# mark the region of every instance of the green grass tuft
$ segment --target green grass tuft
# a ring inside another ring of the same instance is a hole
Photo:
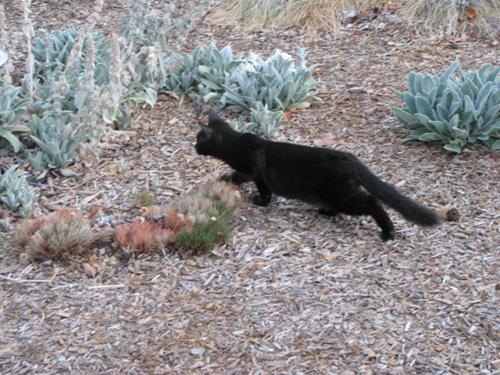
[[[229,222],[234,211],[234,207],[230,207],[223,203],[219,202],[216,205],[218,214],[209,218],[207,222],[196,222],[190,231],[184,230],[179,233],[176,238],[176,243],[181,250],[196,254],[197,253],[210,251],[216,244],[225,240],[230,234]]]

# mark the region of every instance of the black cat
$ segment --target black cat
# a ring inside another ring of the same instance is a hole
[[[253,202],[261,207],[270,204],[272,193],[289,198],[298,199],[320,207],[320,212],[331,216],[341,213],[353,215],[371,215],[382,230],[381,236],[383,240],[393,239],[394,227],[392,222],[380,202],[381,201],[398,211],[408,220],[424,226],[436,225],[444,219],[453,220],[440,213],[420,205],[397,191],[394,187],[382,181],[352,154],[325,148],[312,147],[287,143],[269,141],[249,133],[241,133],[234,130],[214,112],[210,112],[208,125],[200,125],[201,129],[197,135],[196,150],[198,154],[212,156],[221,160],[230,165],[235,170],[232,174],[222,175],[223,180],[238,184],[254,180],[259,193],[253,198]]]

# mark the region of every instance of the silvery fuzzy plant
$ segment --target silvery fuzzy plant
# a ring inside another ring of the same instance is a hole
[[[37,78],[42,81],[52,72],[56,70],[65,70],[71,52],[79,40],[82,44],[81,51],[82,49],[81,58],[85,59],[88,53],[90,40],[92,40],[94,52],[95,66],[95,83],[101,86],[107,83],[109,79],[109,63],[111,56],[111,49],[110,42],[100,31],[93,31],[85,34],[83,42],[82,40],[82,33],[74,26],[69,26],[62,30],[57,30],[50,34],[42,30],[42,35],[34,39],[34,44],[32,50],[35,63],[35,73]]]
[[[167,76],[164,89],[181,94],[187,94],[196,100],[206,103],[217,103],[221,107],[225,107],[236,113],[250,113],[250,122],[246,122],[243,115],[232,121],[233,126],[238,129],[268,135],[275,131],[282,122],[283,118],[283,111],[309,107],[311,101],[319,100],[312,91],[318,82],[312,77],[313,67],[306,66],[305,51],[299,49],[297,63],[289,55],[277,50],[270,58],[264,60],[255,54],[251,53],[246,57],[240,54],[234,54],[229,45],[220,50],[213,43],[207,47],[199,47],[191,54],[185,54],[178,69]]]
[[[234,54],[231,48],[227,46],[219,50],[215,43],[211,43],[208,47],[197,47],[192,54],[184,54],[182,58],[182,62],[180,67],[177,71],[172,73],[167,77],[164,88],[179,94],[184,94],[192,92],[192,98],[200,100],[206,103],[210,102],[214,98],[220,99],[223,93],[227,77],[233,73],[240,65],[244,60],[241,54]]]
[[[103,95],[106,104],[103,113],[103,117],[105,122],[116,125],[119,129],[126,129],[131,125],[132,114],[139,105],[146,104],[152,107],[156,103],[159,84],[158,82],[163,80],[158,78],[163,76],[162,69],[159,64],[159,60],[158,50],[154,47],[143,47],[138,54],[133,51],[133,44],[129,43],[127,48],[121,49],[116,47],[123,43],[127,43],[122,39],[113,41],[113,54],[110,72],[110,81],[103,91]],[[122,63],[127,60],[126,64]]]
[[[7,48],[8,41],[6,27],[6,20],[4,7],[0,4],[0,54],[2,54],[0,57],[0,138],[3,138],[0,142],[0,150],[3,152],[7,151],[7,147],[9,144],[16,153],[22,148],[22,144],[18,138],[19,133],[29,132],[29,128],[19,123],[20,117],[27,111],[28,99],[22,97],[21,89],[12,85],[11,73],[11,64]]]
[[[34,35],[34,31],[31,19],[31,0],[20,0],[20,5],[23,12],[23,22],[22,27],[23,33],[26,39],[27,54],[25,63],[26,69],[26,73],[25,73],[22,81],[24,90],[26,96],[31,100],[33,96],[34,85],[35,67],[35,63],[34,58],[32,52],[32,42]]]
[[[11,210],[19,210],[22,216],[27,216],[31,213],[35,197],[34,190],[27,182],[25,173],[17,169],[18,165],[14,165],[7,169],[4,173],[0,175],[0,201]]]
[[[213,43],[207,47],[199,47],[191,54],[184,54],[179,68],[167,77],[164,88],[182,95],[197,90],[201,87],[212,93],[196,97],[207,103],[215,96],[220,96],[221,105],[237,112],[254,108],[256,102],[260,102],[272,110],[307,108],[313,100],[320,100],[311,92],[318,82],[312,76],[313,66],[307,66],[304,49],[299,49],[297,63],[293,60],[291,56],[278,50],[266,61],[251,52],[246,58],[239,54],[234,54],[229,45],[220,50]]]
[[[42,117],[47,113],[74,113],[71,126],[81,132],[97,134],[98,118],[102,110],[99,98],[100,94],[99,81],[95,79],[96,65],[96,53],[94,40],[91,34],[84,35],[81,33],[76,37],[75,42],[64,64],[57,64],[54,70],[47,70],[45,77],[36,80],[32,106],[32,113]]]
[[[10,85],[4,85],[3,81],[0,78],[0,137],[8,143],[16,153],[22,148],[22,143],[18,138],[18,134],[21,133],[29,132],[29,128],[19,122],[20,117],[26,112],[27,108],[28,99],[21,97],[21,88]],[[0,141],[0,149],[4,149],[5,146]]]
[[[88,59],[88,55],[93,53],[93,91],[98,90],[102,99],[103,108],[99,108],[105,122],[114,124],[121,129],[129,126],[132,114],[137,106],[144,103],[154,105],[156,101],[158,88],[163,83],[165,75],[165,66],[168,62],[168,54],[172,52],[169,43],[172,35],[179,36],[171,31],[181,29],[183,21],[173,22],[170,17],[171,7],[162,13],[152,10],[147,0],[134,1],[133,7],[128,17],[123,18],[121,34],[110,39],[106,38],[99,32],[83,32],[73,26],[36,38],[33,53],[36,63],[38,100],[35,107],[38,113],[52,106],[53,84],[64,84],[68,87],[61,109],[77,112],[87,100],[87,90],[82,90],[81,86],[87,86],[91,75],[87,74],[89,68],[80,62]],[[79,65],[75,69],[67,66],[72,64]],[[90,23],[94,22],[94,14],[90,18]],[[59,75],[65,73],[63,77]]]
[[[117,124],[121,127],[127,126],[134,108],[142,104],[152,106],[156,103],[158,90],[164,83],[168,66],[174,61],[176,54],[173,50],[172,43],[181,38],[189,22],[187,18],[174,21],[171,16],[174,9],[172,5],[166,5],[162,11],[152,9],[149,0],[134,0],[131,13],[121,19],[121,40],[122,44],[121,57],[123,64],[122,73],[126,88],[123,90],[117,118],[122,118],[123,125]]]
[[[113,36],[111,43],[111,65],[109,83],[104,89],[106,105],[103,114],[105,122],[114,124],[119,128],[128,128],[131,122],[132,114],[138,106],[145,104],[152,106],[156,103],[158,90],[162,86],[165,79],[167,66],[171,63],[173,53],[171,45],[171,40],[178,37],[180,32],[186,24],[184,20],[174,22],[171,17],[173,7],[167,6],[161,13],[151,8],[148,0],[136,0],[129,15],[121,19],[121,36]]]
[[[271,137],[282,123],[284,119],[284,115],[283,111],[271,111],[267,106],[257,101],[255,108],[251,108],[250,113],[250,121],[246,121],[246,116],[239,115],[236,119],[228,121],[235,130],[242,132],[248,132],[264,136],[265,137]]]
[[[2,73],[0,78],[3,82],[4,87],[9,87],[12,83],[11,72],[12,68],[11,63],[9,56],[8,39],[6,18],[4,8],[0,3],[0,73]]]
[[[73,121],[88,134],[98,137],[100,124],[99,118],[102,114],[103,108],[100,98],[102,89],[109,83],[109,60],[111,56],[110,43],[98,32],[70,27],[64,30],[38,38],[34,50],[38,75],[35,81],[32,108],[32,112],[40,117],[44,117],[44,112],[70,111],[75,114]]]
[[[41,119],[34,114],[29,124],[31,131],[31,139],[35,142],[39,149],[30,159],[31,164],[35,170],[42,171],[50,169],[59,169],[66,168],[74,163],[74,157],[79,145],[89,139],[87,134],[81,133],[73,125],[73,119],[74,115],[69,112],[54,112],[46,111]]]
[[[308,108],[311,101],[319,100],[312,91],[318,82],[312,76],[313,67],[307,67],[305,58],[306,54],[303,49],[299,49],[296,64],[290,55],[280,51],[275,51],[273,55],[266,60],[261,59],[258,55],[252,54],[248,57],[246,64],[243,64],[230,75],[225,84],[225,92],[221,99],[221,104],[235,111],[254,108],[257,101],[265,105],[271,110],[287,110]]]
[[[406,104],[403,108],[393,108],[393,113],[411,132],[406,140],[428,142],[439,141],[443,143],[445,149],[453,153],[460,153],[466,144],[481,141],[493,150],[500,150],[500,75],[500,67],[494,68],[488,64],[476,71],[464,72],[457,60],[440,76],[433,74],[426,75],[413,72],[409,74],[409,91],[405,92],[394,91]]]
[[[121,35],[127,40],[134,43],[138,51],[145,46],[158,46],[163,54],[171,54],[173,49],[172,45],[182,39],[183,35],[182,32],[186,29],[189,22],[189,18],[182,18],[178,20],[173,20],[171,16],[174,10],[174,6],[170,4],[164,6],[161,11],[151,7],[149,0],[133,0],[131,10],[127,16],[123,16],[120,20],[121,30]]]

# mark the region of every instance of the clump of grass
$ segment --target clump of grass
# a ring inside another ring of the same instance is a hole
[[[295,26],[303,27],[309,31],[324,31],[337,32],[339,27],[339,20],[342,11],[355,8],[358,9],[364,9],[381,4],[381,0],[355,0],[351,1],[347,0],[226,0],[224,4],[224,10],[220,13],[218,18],[222,20],[234,19],[248,27],[262,27],[263,25],[280,28],[297,27]]]
[[[97,246],[109,243],[111,238],[109,233],[104,230],[97,230],[93,228],[89,220],[77,209],[69,209],[65,208],[45,216],[33,219],[26,220],[20,223],[13,233],[12,243],[14,247],[20,250],[27,255],[29,259],[40,261],[51,260],[66,260],[73,256],[80,256],[84,255]]]
[[[188,213],[194,217],[194,226],[190,229],[182,231],[177,235],[175,243],[184,255],[191,255],[208,252],[217,244],[224,241],[230,233],[229,223],[236,207],[240,204],[241,197],[239,193],[233,185],[224,182],[216,181],[201,186],[196,190],[190,194],[180,199],[176,204],[180,212]]]
[[[412,1],[405,1],[400,11],[401,15],[420,29],[427,32],[437,32],[441,34],[450,35],[460,30],[460,26],[477,26],[478,30],[488,33],[494,31],[498,32],[500,23],[500,3],[496,0],[414,0]]]
[[[142,207],[143,217],[147,220],[156,222],[161,224],[162,226],[171,230],[176,234],[182,230],[187,228],[191,228],[195,220],[193,216],[191,215],[186,216],[181,213],[173,206],[152,206],[148,207]]]
[[[153,205],[155,201],[155,197],[154,193],[149,190],[144,190],[139,192],[136,196],[135,201],[136,199],[136,204],[140,207],[148,207]]]
[[[134,254],[153,253],[160,251],[173,244],[185,255],[192,255],[209,251],[217,244],[226,239],[230,232],[229,223],[232,215],[240,200],[240,195],[233,185],[223,182],[213,182],[201,186],[194,191],[185,195],[171,205],[143,207],[141,216],[136,218],[130,223],[120,225],[115,228],[115,239],[120,248],[128,250]]]
[[[215,181],[203,185],[191,193],[180,198],[174,205],[179,212],[186,215],[190,215],[194,218],[195,222],[207,222],[210,218],[218,215],[219,211],[217,207],[218,202],[230,207],[237,207],[241,199],[240,193],[235,189],[234,185],[219,181]]]
[[[181,251],[182,253],[191,255],[208,252],[217,244],[225,240],[230,234],[229,222],[234,211],[234,208],[226,205],[226,204],[220,202],[216,204],[217,214],[211,217],[205,222],[202,221],[196,222],[191,230],[183,230],[177,235],[175,243]]]
[[[159,222],[140,217],[135,219],[132,223],[124,224],[120,225],[115,228],[115,235],[116,241],[121,248],[132,250],[135,254],[155,252],[164,248],[169,244],[173,242],[175,238],[175,233],[171,230],[163,225]]]

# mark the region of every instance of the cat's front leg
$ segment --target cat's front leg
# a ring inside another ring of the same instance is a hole
[[[220,179],[223,181],[232,183],[236,185],[240,185],[246,182],[252,181],[252,177],[246,174],[244,174],[238,171],[234,171],[233,173],[228,173],[221,176]]]
[[[259,194],[255,195],[253,198],[253,203],[259,206],[266,206],[270,203],[272,195],[272,193],[264,181],[261,177],[256,177],[255,180]]]
[[[254,157],[255,162],[253,172],[253,180],[255,181],[259,194],[253,197],[253,203],[259,206],[266,206],[270,203],[272,195],[271,189],[268,186],[263,176],[264,176],[266,169],[266,158],[264,150],[260,150]]]

